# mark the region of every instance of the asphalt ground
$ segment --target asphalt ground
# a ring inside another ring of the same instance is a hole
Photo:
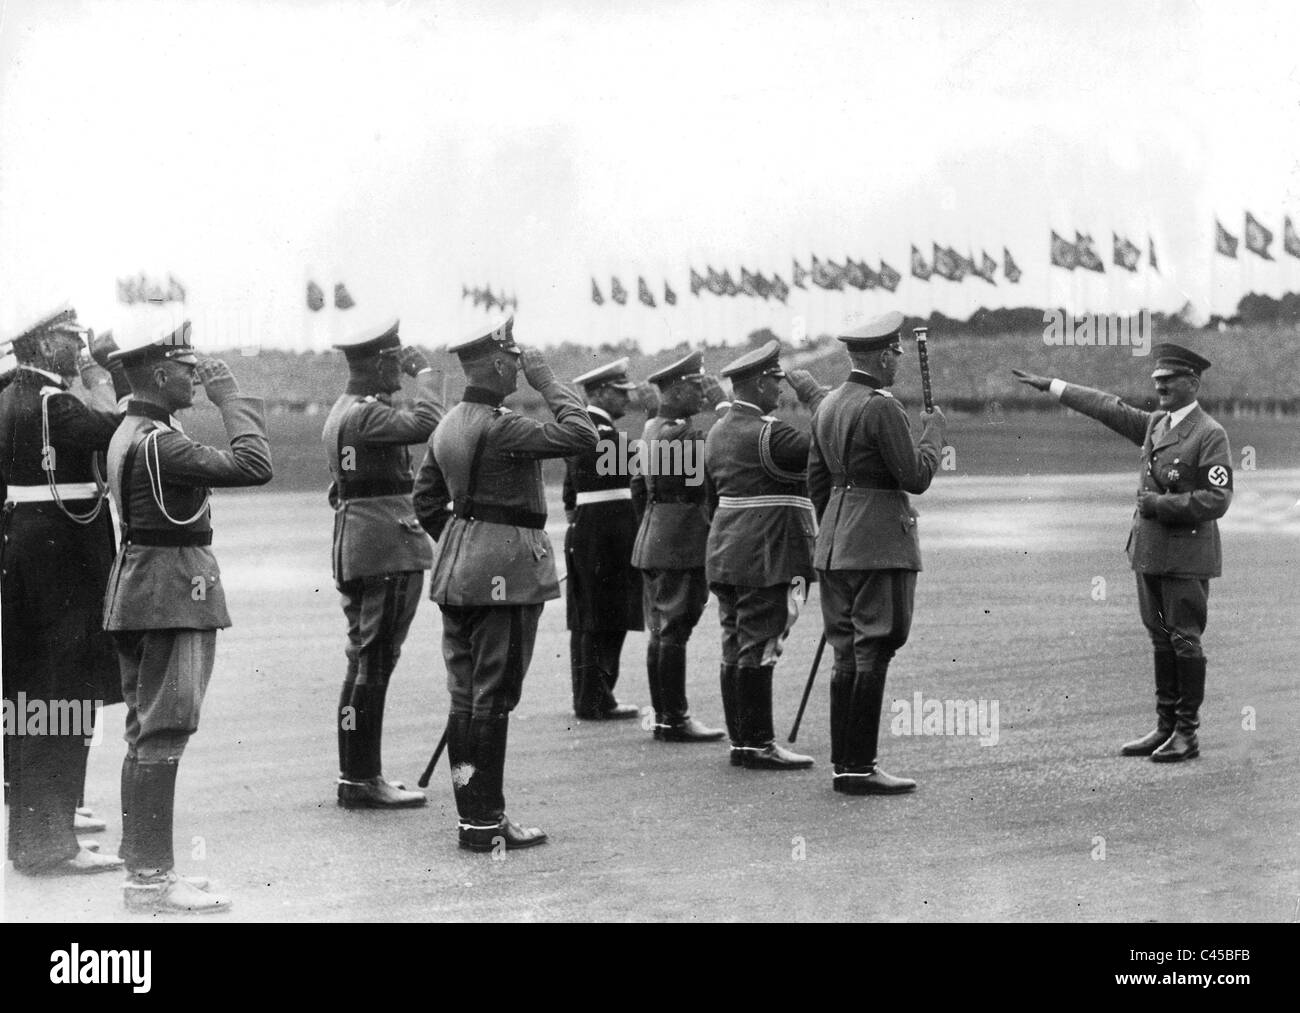
[[[431,785],[426,809],[389,813],[343,811],[335,805],[335,705],[343,668],[344,622],[329,574],[330,512],[320,494],[268,491],[214,495],[215,539],[235,626],[219,635],[218,658],[200,729],[181,764],[176,811],[178,869],[210,876],[235,902],[220,922],[649,920],[1096,921],[1292,921],[1300,910],[1297,834],[1300,829],[1300,692],[1296,684],[1300,621],[1300,470],[1238,472],[1236,498],[1223,523],[1225,575],[1212,583],[1206,646],[1209,668],[1199,759],[1174,766],[1118,756],[1119,743],[1148,731],[1154,715],[1149,643],[1138,619],[1135,582],[1123,553],[1134,490],[1133,473],[996,478],[942,473],[919,504],[923,557],[912,636],[891,667],[889,693],[894,700],[985,701],[985,734],[901,734],[882,721],[882,763],[920,783],[909,796],[849,798],[831,792],[826,658],[797,745],[818,759],[813,770],[780,774],[731,768],[724,744],[657,744],[638,722],[591,723],[572,718],[563,602],[547,605],[522,701],[512,720],[505,793],[512,818],[548,830],[550,844],[497,858],[460,851],[445,758]],[[391,685],[385,734],[386,775],[414,784],[438,737],[447,714],[438,610],[424,600]],[[123,911],[118,874],[33,881],[5,868],[7,921],[156,922]],[[123,707],[103,713],[103,739],[91,748],[86,798],[111,825],[98,839],[111,851],[121,838],[117,802]],[[775,710],[781,737],[794,715],[820,630],[816,588],[776,671]],[[720,725],[717,614],[711,603],[690,645],[690,698],[696,716]],[[644,634],[631,634],[625,649],[620,699],[645,705]]]

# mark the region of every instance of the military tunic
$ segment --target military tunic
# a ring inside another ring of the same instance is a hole
[[[832,761],[839,771],[867,771],[875,765],[880,706],[888,663],[910,635],[916,576],[921,567],[916,513],[908,497],[927,490],[938,464],[943,439],[927,424],[918,445],[913,443],[910,424],[904,408],[868,374],[854,369],[847,382],[830,393],[814,413],[808,472],[809,493],[820,522],[814,554],[826,637],[834,652],[832,687]]]
[[[719,615],[723,630],[722,663],[751,667],[773,665],[780,656],[782,644],[798,615],[813,576],[812,556],[816,530],[812,503],[806,495],[806,466],[811,437],[782,420],[764,415],[758,407],[738,399],[709,433],[705,447],[707,488],[712,517],[707,543],[706,577],[719,602]],[[809,407],[815,408],[826,395],[821,391]]]
[[[1146,412],[1123,403],[1116,395],[1068,383],[1060,391],[1061,403],[1097,420],[1143,449],[1137,491],[1157,494],[1155,517],[1144,517],[1136,509],[1125,549],[1137,579],[1141,617],[1157,652],[1171,651],[1183,658],[1203,658],[1201,639],[1206,622],[1210,579],[1221,575],[1222,555],[1217,519],[1223,516],[1231,503],[1233,482],[1231,450],[1224,429],[1197,404],[1171,431],[1166,425],[1167,411]]]
[[[560,596],[550,539],[545,532],[546,506],[540,461],[591,451],[598,436],[582,402],[556,382],[541,392],[556,421],[542,423],[509,411],[494,392],[471,386],[434,432],[415,484],[415,510],[422,525],[436,541],[429,596],[442,609],[444,649],[452,711],[484,718],[508,714],[518,703],[543,603]]]
[[[176,762],[198,725],[200,707],[215,657],[215,631],[231,624],[219,567],[211,548],[212,532],[209,488],[256,486],[271,480],[271,458],[261,398],[232,396],[219,407],[231,445],[229,450],[212,449],[190,440],[166,410],[134,399],[111,441],[108,454],[109,482],[123,524],[122,541],[109,578],[104,611],[104,628],[114,633],[128,710],[126,728],[127,754],[143,763]]]
[[[372,394],[354,381],[334,405],[326,421],[322,436],[332,478],[329,497],[335,511],[332,566],[348,628],[347,669],[339,703],[338,729],[341,776],[346,780],[360,781],[382,776],[382,723],[387,687],[415,614],[426,570],[432,562],[431,543],[416,518],[412,501],[413,475],[409,445],[426,442],[444,413],[441,404],[431,396],[418,392],[410,409],[394,407],[388,394]]]
[[[96,706],[122,700],[116,653],[102,626],[103,595],[115,548],[110,512],[101,505],[103,456],[121,415],[89,407],[71,393],[62,377],[23,366],[0,394],[0,483],[6,487],[0,555],[4,698],[14,709],[15,727],[6,729],[6,778],[10,783],[9,854],[18,869],[32,870],[53,865],[78,853],[72,818],[82,786]],[[16,734],[29,731],[33,703],[46,719],[38,734]],[[57,709],[78,719],[66,726],[55,721]],[[48,444],[42,434],[48,419]]]
[[[646,421],[637,467],[630,484],[634,506],[641,518],[632,553],[632,565],[643,571],[645,623],[653,638],[684,647],[707,604],[708,588],[704,568],[709,527],[704,476],[705,433],[692,420],[658,416]]]

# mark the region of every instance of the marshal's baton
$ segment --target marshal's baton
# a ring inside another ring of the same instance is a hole
[[[447,744],[450,721],[444,730],[431,759],[425,769],[418,781],[418,786],[425,789],[429,783],[433,772]]]
[[[927,343],[928,327],[919,326],[912,329],[917,344],[923,393],[924,407],[927,413],[932,412],[934,408],[931,386]]]
[[[826,645],[826,637],[824,631],[821,636],[815,654],[799,708],[787,742],[794,744],[796,740],[798,731],[809,699],[812,688]]]

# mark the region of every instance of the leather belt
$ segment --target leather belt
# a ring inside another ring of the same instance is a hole
[[[451,509],[454,516],[469,520],[476,520],[544,531],[547,514],[509,506],[456,501]]]
[[[158,547],[199,547],[212,545],[212,530],[194,531],[179,529],[127,529],[123,535],[123,541],[139,546]]]
[[[6,501],[18,504],[24,503],[55,502],[55,489],[60,500],[99,499],[100,491],[95,482],[68,482],[56,484],[53,488],[48,484],[25,486],[8,486]]]
[[[581,506],[604,502],[619,501],[631,501],[631,488],[623,487],[601,490],[583,491],[576,494],[576,506]]]
[[[750,509],[766,507],[795,507],[812,511],[814,507],[810,498],[802,496],[777,494],[765,494],[748,496],[720,496],[718,500],[718,507],[730,509]]]
[[[685,494],[677,495],[656,495],[651,497],[651,502],[658,504],[699,504],[703,502],[703,493],[693,496]]]
[[[340,500],[349,500],[384,496],[410,494],[413,489],[413,480],[409,479],[359,479],[339,481],[338,486]]]
[[[901,491],[901,485],[885,485],[873,480],[855,481],[842,475],[832,476],[832,489],[842,489],[857,488],[884,491]]]

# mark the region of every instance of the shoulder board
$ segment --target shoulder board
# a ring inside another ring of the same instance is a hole
[[[761,420],[767,423],[773,423],[778,421],[777,417],[769,415],[761,415]]]
[[[501,405],[493,410],[493,414],[498,417],[513,413],[511,409],[504,405]]]
[[[361,399],[361,403],[377,403],[377,397],[373,395],[368,395]]]
[[[878,389],[873,389],[872,393],[883,397],[892,399],[893,397],[892,393],[887,390],[880,389],[876,388]]]
[[[70,391],[65,391],[59,388],[49,385],[45,385],[40,388],[40,392],[41,396],[47,396],[65,393],[70,393]]]

